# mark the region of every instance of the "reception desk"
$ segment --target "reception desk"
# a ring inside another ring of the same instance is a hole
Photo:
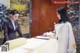
[[[27,39],[26,44],[20,47],[14,49],[6,52],[1,52],[0,50],[0,53],[56,53],[57,52],[57,48],[58,44],[57,46],[57,40],[56,39],[52,39],[46,40],[42,39],[30,38],[32,39]]]

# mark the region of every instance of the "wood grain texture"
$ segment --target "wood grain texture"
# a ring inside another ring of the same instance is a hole
[[[58,17],[57,19],[56,11],[58,7],[65,6],[65,3],[63,6],[62,4],[60,5],[53,4],[52,0],[32,0],[32,19],[31,32],[32,36],[35,36],[43,34],[45,32],[49,31],[54,30],[54,22],[58,22]],[[63,1],[64,0],[62,0],[62,1]]]

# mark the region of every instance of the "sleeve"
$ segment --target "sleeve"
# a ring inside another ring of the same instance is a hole
[[[68,30],[69,35],[69,39],[68,43],[69,45],[68,49],[69,53],[76,53],[76,44],[73,32],[71,24],[69,22],[68,27],[69,32]]]
[[[57,32],[59,28],[56,27],[59,25],[55,24],[54,27],[55,25],[54,32],[53,30],[55,38],[58,40],[58,34],[57,36],[58,33]]]
[[[20,37],[23,37],[22,33],[20,29],[20,27],[17,21],[18,28],[17,31]]]
[[[6,41],[9,40],[8,35],[8,27],[7,23],[4,23],[4,37]]]

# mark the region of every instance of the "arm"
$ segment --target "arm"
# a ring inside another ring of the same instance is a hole
[[[20,29],[20,27],[17,21],[18,28],[17,31],[20,37],[23,37],[22,33]]]
[[[4,27],[3,25],[4,29],[4,38],[7,40],[5,41],[9,40],[8,35],[8,28],[7,23],[4,23]]]
[[[76,45],[75,38],[73,33],[71,24],[69,22],[68,28],[69,32],[68,30],[69,36],[69,52],[72,52],[70,51],[76,52]]]

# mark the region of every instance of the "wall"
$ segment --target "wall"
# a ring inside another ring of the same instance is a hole
[[[32,36],[34,36],[42,34],[44,32],[49,30],[50,26],[51,18],[50,20],[51,16],[51,3],[50,5],[51,1],[47,0],[32,0],[32,23],[31,30]]]
[[[10,0],[0,0],[0,3],[3,4],[9,8],[10,8]]]
[[[3,4],[9,8],[10,8],[10,0],[0,0],[0,4]],[[5,37],[3,36],[3,32],[0,32],[0,38],[1,38]]]
[[[54,30],[54,22],[58,22],[58,19],[56,15],[56,9],[61,6],[66,6],[63,4],[58,4],[60,5],[54,4],[52,0],[32,0],[32,21],[31,32],[32,36],[40,35],[44,33],[45,32],[49,31]],[[60,0],[58,0],[58,1],[59,1]],[[62,0],[62,1],[63,1],[64,0]]]

